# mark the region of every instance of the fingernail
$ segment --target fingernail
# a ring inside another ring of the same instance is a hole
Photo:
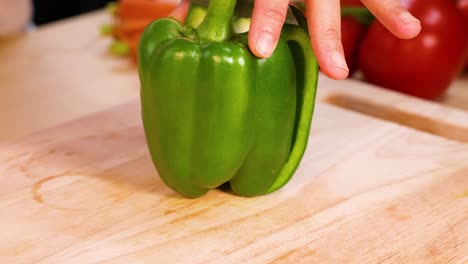
[[[347,66],[346,62],[343,55],[341,53],[337,52],[333,52],[330,57],[332,65],[333,65],[336,67],[343,69],[347,71],[349,71],[348,67]]]
[[[421,22],[417,19],[407,11],[402,12],[399,16],[400,20],[403,22],[407,24],[410,23],[415,22],[419,23]]]
[[[257,39],[255,45],[256,50],[263,56],[265,57],[269,57],[273,52],[274,41],[272,35],[268,33],[261,33]]]

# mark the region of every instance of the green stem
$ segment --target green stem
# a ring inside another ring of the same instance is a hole
[[[200,5],[194,4],[192,3],[191,5],[185,21],[185,25],[190,27],[192,28],[196,28],[199,26],[206,16],[206,8]]]
[[[230,38],[231,34],[231,23],[234,11],[236,4],[236,0],[211,0],[208,8],[206,17],[200,25],[198,29],[198,36],[202,39],[210,41],[218,42],[222,42]]]

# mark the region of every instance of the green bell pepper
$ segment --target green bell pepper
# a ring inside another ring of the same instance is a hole
[[[256,58],[248,48],[246,33],[237,34],[231,29],[236,0],[211,0],[203,21],[195,28],[170,18],[157,19],[145,29],[139,44],[138,61],[141,90],[142,117],[147,142],[154,165],[165,184],[184,196],[192,198],[199,197],[207,193],[209,189],[218,187],[228,182],[233,192],[238,195],[249,197],[267,194],[279,189],[290,180],[301,160],[307,145],[314,106],[318,74],[318,66],[310,44],[308,35],[301,27],[294,25],[285,25],[277,47],[271,57],[264,59]]]

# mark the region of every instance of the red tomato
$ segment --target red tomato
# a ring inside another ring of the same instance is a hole
[[[345,57],[347,63],[350,71],[349,73],[350,77],[355,71],[357,67],[357,58],[359,47],[366,31],[366,26],[365,26],[359,22],[354,18],[350,16],[346,16],[341,18],[341,30],[342,44],[344,49]]]
[[[177,3],[174,1],[164,1],[156,0],[158,1],[150,0],[119,0],[119,8],[118,15],[120,19],[155,19],[168,16],[177,6]]]
[[[349,72],[350,77],[354,73],[357,67],[357,56],[360,44],[366,31],[367,27],[351,16],[342,16],[341,21],[341,34],[343,49],[344,47],[345,58],[350,71]],[[360,0],[340,0],[341,7],[364,7]]]
[[[459,9],[463,14],[465,18],[466,26],[465,26],[468,33],[468,0],[459,0],[457,3],[457,5]],[[468,70],[468,57],[467,60],[465,63],[465,69]]]
[[[340,0],[341,6],[364,6],[360,0]]]
[[[459,0],[457,4],[457,5],[459,9],[460,10],[461,10],[464,16],[468,23],[468,0]]]
[[[392,89],[423,98],[434,99],[441,96],[460,72],[464,64],[468,42],[463,17],[454,4],[448,0],[407,0],[405,4],[413,15],[420,19],[422,27],[420,35],[410,40],[403,40],[394,36],[377,21],[373,23],[363,41],[359,54],[358,63],[363,72],[364,76],[368,81],[377,85]]]

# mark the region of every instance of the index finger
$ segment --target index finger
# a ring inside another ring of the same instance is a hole
[[[307,0],[307,13],[309,30],[313,49],[322,71],[328,76],[334,79],[342,79],[346,78],[349,72],[344,56],[344,52],[341,42],[341,25],[340,2],[339,0]]]
[[[249,34],[249,47],[256,56],[264,58],[270,56],[273,52],[278,42],[287,14],[289,1],[287,0],[256,0],[254,4],[254,8],[252,16],[252,22]]]

